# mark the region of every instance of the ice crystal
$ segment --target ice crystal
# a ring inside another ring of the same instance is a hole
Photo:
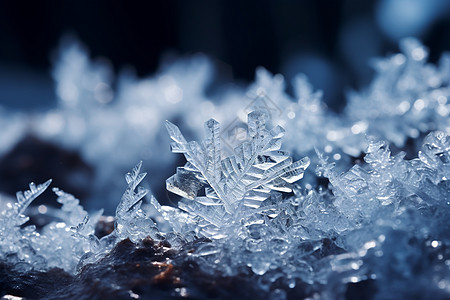
[[[116,220],[115,231],[120,240],[127,238],[135,242],[143,239],[148,236],[155,238],[158,232],[156,226],[146,211],[146,210],[141,207],[143,198],[150,191],[144,188],[139,185],[146,175],[146,173],[140,173],[142,162],[140,162],[132,171],[125,176],[128,186],[116,210]]]
[[[25,223],[29,219],[23,215],[25,210],[31,203],[34,200],[41,194],[43,193],[50,184],[52,180],[49,180],[44,183],[37,186],[33,183],[29,183],[30,190],[22,192],[21,191],[16,194],[17,201],[9,211],[7,211],[4,217],[7,218],[11,218],[14,226],[19,226]]]
[[[115,222],[114,230],[109,234],[100,239],[96,236],[91,234],[86,234],[85,229],[90,219],[88,217],[76,227],[77,236],[80,236],[89,242],[89,250],[85,252],[78,264],[77,270],[80,270],[85,264],[94,263],[109,253],[116,244],[124,239],[128,239],[135,243],[137,243],[145,238],[150,237],[155,240],[159,240],[163,238],[156,225],[151,218],[147,207],[142,207],[142,202],[149,190],[139,185],[146,175],[146,173],[141,173],[142,161],[133,168],[133,170],[125,175],[125,179],[128,185],[116,209]],[[93,224],[97,223],[97,219],[89,224]]]
[[[222,159],[220,140],[220,130],[219,123],[212,119],[205,123],[207,138],[202,144],[187,141],[176,126],[167,121],[166,125],[172,140],[172,152],[183,153],[187,160],[186,166],[177,169],[177,173],[167,180],[167,189],[186,198],[178,204],[181,209],[202,219],[202,221],[211,224],[204,228],[202,233],[208,237],[219,237],[227,233],[223,231],[217,236],[213,227],[220,228],[231,222],[237,222],[252,209],[258,209],[264,201],[269,198],[271,191],[290,192],[291,188],[287,185],[302,178],[304,171],[309,165],[309,158],[294,162],[286,152],[280,150],[284,130],[278,126],[270,130],[266,129],[266,115],[262,112],[256,111],[249,114],[248,119],[248,130],[249,140],[236,147],[233,155]],[[206,196],[196,196],[202,185],[206,185],[205,192]]]
[[[89,215],[87,213],[79,203],[79,200],[72,195],[64,192],[55,187],[53,190],[58,197],[57,202],[64,204],[61,208],[60,220],[47,224],[42,230],[35,242],[36,252],[44,257],[47,263],[45,269],[49,268],[58,267],[72,273],[76,272],[80,259],[87,253],[94,249],[97,239],[94,234],[96,224],[103,211],[101,210]]]

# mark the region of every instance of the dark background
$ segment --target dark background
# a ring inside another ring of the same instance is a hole
[[[367,62],[372,56],[380,56],[397,50],[397,41],[405,32],[394,34],[382,26],[392,28],[398,25],[396,14],[404,14],[412,20],[420,20],[420,13],[432,20],[417,29],[410,25],[406,33],[418,36],[432,51],[432,59],[436,59],[443,50],[450,49],[448,7],[445,0],[396,1],[403,6],[393,5],[395,1],[353,0],[331,1],[266,1],[145,1],[59,1],[0,1],[0,104],[31,103],[45,102],[52,97],[52,83],[48,74],[51,67],[51,54],[57,47],[62,36],[68,33],[76,35],[89,49],[93,57],[103,56],[109,59],[117,71],[127,65],[132,65],[140,76],[154,73],[163,57],[168,55],[177,56],[200,52],[205,53],[215,61],[221,75],[225,81],[252,81],[256,66],[263,66],[275,73],[281,72],[289,78],[299,71],[306,73],[316,88],[325,89],[325,99],[335,108],[343,107],[344,93],[347,88],[360,88],[370,81],[372,74]],[[389,25],[389,11],[394,11],[394,26]],[[435,13],[430,15],[426,15],[429,8]],[[27,83],[27,90],[22,88]]]

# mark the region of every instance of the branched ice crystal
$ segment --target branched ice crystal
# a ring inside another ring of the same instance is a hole
[[[100,210],[89,215],[79,203],[79,200],[72,195],[57,188],[53,188],[54,193],[58,196],[57,201],[62,204],[61,211],[59,215],[60,221],[51,222],[44,227],[39,235],[39,239],[35,239],[36,245],[36,250],[46,259],[47,263],[46,268],[58,267],[70,272],[75,273],[80,260],[85,255],[98,247],[98,239],[95,235],[95,227],[104,210]]]
[[[150,213],[147,209],[142,207],[143,198],[148,194],[149,190],[139,185],[145,177],[147,173],[141,173],[142,160],[130,172],[125,175],[125,179],[128,185],[116,209],[115,222],[115,226],[113,231],[100,239],[93,235],[84,233],[84,229],[89,223],[89,218],[86,219],[76,227],[76,233],[81,233],[81,237],[88,241],[90,246],[89,251],[87,251],[78,264],[78,270],[83,266],[89,263],[93,263],[97,261],[105,255],[119,242],[127,238],[136,243],[147,237],[158,240],[163,238],[155,224],[150,217]]]
[[[6,204],[6,208],[1,212],[0,217],[0,232],[2,233],[1,238],[7,238],[13,236],[17,236],[20,230],[20,226],[26,223],[29,219],[24,213],[26,209],[31,203],[34,200],[47,189],[51,182],[51,180],[49,180],[44,183],[36,186],[34,183],[30,183],[30,190],[23,192],[17,192],[16,196],[17,202],[13,204],[9,203]],[[8,245],[8,242],[3,243],[3,241],[0,245]],[[14,233],[9,233],[9,230],[14,231]]]
[[[116,210],[116,223],[115,232],[121,240],[127,238],[135,242],[139,241],[148,236],[155,238],[158,231],[157,230],[154,223],[143,208],[141,207],[142,201],[145,196],[150,190],[144,188],[139,185],[146,175],[148,173],[141,173],[142,162],[141,162],[135,166],[131,172],[126,174],[125,178],[128,186]]]
[[[250,140],[235,147],[235,155],[221,159],[220,131],[219,123],[212,119],[204,123],[208,138],[201,144],[194,142],[188,143],[177,127],[168,121],[166,125],[172,140],[172,152],[183,153],[188,161],[184,167],[178,168],[177,173],[167,180],[167,189],[186,198],[179,203],[179,207],[186,212],[197,215],[215,227],[221,227],[232,220],[237,222],[248,212],[248,208],[256,209],[260,207],[263,201],[269,198],[271,191],[290,192],[291,188],[287,185],[302,178],[304,171],[309,165],[309,158],[295,162],[281,149],[281,138],[285,130],[278,126],[269,131],[265,127],[267,115],[256,110],[248,115],[248,132]],[[206,185],[205,196],[196,197],[202,185]],[[205,232],[208,237],[215,236]]]
[[[16,221],[16,226],[19,226],[25,223],[29,219],[23,215],[25,210],[31,203],[34,200],[41,194],[45,191],[50,184],[52,180],[50,179],[44,183],[37,186],[33,183],[29,183],[30,190],[22,192],[20,191],[16,193],[17,202],[12,209],[12,214],[7,216],[13,219],[12,221]]]

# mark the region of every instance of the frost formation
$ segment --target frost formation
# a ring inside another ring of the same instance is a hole
[[[376,73],[373,82],[365,89],[348,93],[346,106],[342,114],[337,114],[326,107],[322,92],[314,90],[304,74],[300,74],[288,83],[281,74],[272,74],[261,67],[256,70],[255,81],[247,86],[228,88],[225,93],[208,95],[206,91],[213,72],[211,62],[203,56],[181,59],[171,64],[163,64],[155,75],[139,79],[130,71],[125,71],[115,76],[110,66],[104,61],[91,59],[86,49],[77,42],[63,42],[53,68],[57,101],[54,107],[43,113],[19,113],[0,108],[1,141],[0,155],[8,152],[28,131],[44,140],[80,153],[84,160],[96,169],[94,183],[95,194],[89,203],[100,203],[112,215],[115,207],[114,199],[120,192],[121,177],[113,174],[123,174],[136,160],[143,159],[151,172],[165,172],[164,166],[173,164],[175,157],[166,151],[167,138],[163,124],[165,120],[176,120],[186,133],[200,139],[204,121],[212,117],[223,124],[245,123],[248,113],[255,110],[266,110],[273,124],[288,128],[283,147],[296,157],[310,156],[312,165],[317,164],[314,147],[322,150],[334,160],[341,162],[336,166],[341,172],[351,167],[353,158],[361,155],[365,147],[365,136],[370,135],[389,142],[399,148],[404,147],[408,139],[421,139],[430,131],[439,130],[450,134],[449,114],[450,110],[449,97],[450,64],[448,54],[444,54],[437,65],[427,62],[428,50],[416,39],[409,38],[401,41],[399,53],[374,60],[372,64]],[[314,172],[306,171],[304,184],[311,188],[317,184]],[[159,186],[160,182],[152,177],[150,181],[152,187]],[[290,83],[293,91],[292,95],[285,90]],[[227,154],[231,153],[235,145],[230,145]],[[411,153],[421,148],[418,143]]]
[[[208,98],[204,92],[210,68],[203,57],[170,66],[154,77],[140,80],[125,74],[120,77],[117,92],[112,91],[112,75],[106,65],[91,63],[81,48],[67,48],[54,72],[59,100],[57,108],[36,118],[44,125],[32,127],[39,136],[79,150],[85,159],[98,165],[97,187],[103,186],[105,177],[127,165],[130,158],[147,157],[156,174],[174,160],[173,156],[156,154],[163,145],[160,130],[163,119],[177,120],[185,133],[198,137],[202,121],[213,115],[223,124],[245,125],[237,144],[232,144],[227,134],[234,127],[222,127],[212,118],[203,125],[207,136],[202,142],[188,141],[174,123],[166,122],[173,153],[183,153],[187,163],[166,181],[167,190],[182,197],[175,206],[162,205],[140,185],[146,175],[140,163],[125,176],[127,187],[116,209],[114,230],[101,238],[94,233],[103,211],[88,214],[75,197],[57,188],[53,189],[61,208],[50,213],[51,221],[40,229],[28,223],[27,208],[51,183],[30,184],[30,191],[18,193],[16,203],[0,200],[0,260],[21,272],[61,268],[70,273],[79,274],[86,265],[95,263],[109,253],[121,240],[129,239],[136,244],[146,238],[169,243],[173,249],[182,251],[190,245],[184,261],[197,263],[201,271],[212,276],[253,276],[256,286],[278,299],[290,298],[295,291],[301,291],[311,299],[343,299],[351,285],[365,283],[374,289],[373,299],[426,298],[447,299],[450,294],[450,226],[449,220],[450,164],[449,84],[450,65],[448,55],[444,55],[437,66],[426,62],[428,50],[415,39],[404,39],[400,46],[402,52],[375,61],[376,78],[366,90],[349,93],[347,106],[342,114],[332,113],[322,100],[322,92],[314,90],[304,75],[297,76],[293,83],[294,96],[286,93],[286,83],[281,75],[273,75],[261,68],[257,70],[255,83],[243,89],[231,91],[218,100]],[[13,144],[27,126],[20,115],[13,114],[0,135]],[[0,145],[0,154],[7,151],[7,146]],[[416,158],[407,159],[407,154],[417,153]],[[242,110],[242,102],[250,104]],[[363,151],[363,161],[357,161]]]
[[[307,158],[294,162],[287,152],[281,151],[281,138],[285,130],[278,126],[269,131],[265,128],[267,116],[258,110],[249,114],[248,119],[248,133],[250,140],[242,143],[234,149],[234,155],[221,159],[220,130],[219,123],[212,119],[206,122],[207,139],[201,144],[194,141],[188,143],[177,127],[168,121],[166,125],[172,140],[172,151],[176,153],[183,153],[187,160],[186,166],[177,169],[177,173],[167,180],[167,189],[193,201],[186,200],[179,203],[184,211],[193,213],[201,217],[210,224],[220,228],[227,224],[240,221],[249,209],[258,209],[264,201],[268,199],[271,191],[290,192],[291,188],[286,185],[295,182],[303,177],[304,170],[309,166],[309,159]],[[206,183],[205,197],[197,197],[198,189]],[[207,233],[205,237],[215,237]]]

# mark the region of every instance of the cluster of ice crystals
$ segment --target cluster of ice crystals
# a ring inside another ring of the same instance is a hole
[[[23,226],[30,219],[23,214],[30,203],[46,190],[50,184],[51,180],[37,186],[33,183],[30,184],[30,190],[17,193],[17,202],[13,204],[7,203],[5,208],[0,215],[0,252],[2,259],[11,264],[20,271],[27,271],[32,269],[43,270],[57,267],[72,273],[79,271],[85,264],[94,262],[108,253],[117,242],[127,238],[135,243],[147,237],[151,237],[156,240],[162,238],[155,224],[150,217],[146,209],[141,208],[142,199],[149,191],[139,186],[146,173],[140,173],[142,161],[131,172],[126,174],[126,180],[128,186],[116,210],[116,223],[113,232],[99,239],[95,234],[95,228],[104,210],[97,211],[90,215],[86,212],[75,197],[57,188],[53,188],[54,193],[58,196],[57,200],[62,206],[57,212],[53,213],[53,221],[38,230],[35,225]]]
[[[340,115],[329,111],[322,101],[322,93],[314,90],[302,74],[293,80],[294,96],[287,94],[284,78],[259,68],[254,83],[244,90],[233,89],[219,102],[204,93],[211,70],[206,60],[200,57],[173,65],[151,78],[139,80],[130,75],[120,76],[114,93],[112,74],[107,64],[91,62],[82,47],[66,48],[54,73],[59,101],[57,108],[35,118],[40,125],[32,126],[41,137],[79,150],[87,161],[98,167],[96,185],[101,190],[111,173],[128,165],[128,160],[137,157],[147,158],[156,174],[174,159],[163,151],[162,119],[176,119],[189,134],[196,135],[203,120],[215,115],[226,128],[212,118],[204,124],[206,138],[202,142],[188,141],[174,123],[166,122],[173,152],[183,154],[188,162],[166,181],[166,189],[183,197],[176,207],[161,205],[154,196],[150,197],[151,206],[143,203],[148,190],[139,186],[147,174],[141,172],[142,162],[125,176],[127,187],[116,210],[114,231],[100,239],[95,234],[95,227],[103,211],[88,214],[74,196],[54,187],[58,202],[63,206],[53,216],[52,222],[39,229],[32,225],[26,226],[25,209],[51,184],[30,185],[30,190],[17,195],[17,203],[0,202],[0,260],[23,272],[59,267],[73,273],[103,257],[120,241],[127,238],[136,243],[148,237],[156,241],[165,240],[180,251],[187,242],[198,241],[186,255],[186,260],[195,260],[204,273],[229,276],[243,274],[254,276],[256,285],[277,299],[286,298],[290,290],[311,291],[312,297],[333,298],[344,297],[349,283],[365,282],[375,287],[375,299],[392,299],[435,296],[444,299],[450,296],[450,209],[450,149],[449,98],[450,60],[445,54],[437,66],[426,62],[428,50],[413,38],[401,41],[401,53],[375,61],[376,77],[367,90],[350,94],[346,110]],[[14,115],[0,134],[6,145],[14,144],[27,126],[20,116]],[[324,176],[329,185],[315,188],[317,177],[307,170],[311,160],[307,157],[297,161],[280,147],[284,131],[281,126],[287,129],[285,146],[295,157],[310,156],[318,176]],[[405,159],[405,152],[392,154],[389,146],[404,147],[408,138],[416,139],[409,153],[419,150],[416,159]],[[365,150],[364,161],[354,165],[349,163]],[[296,184],[306,173],[310,179],[303,188]],[[427,133],[421,148],[416,140]],[[116,189],[109,184],[108,193],[114,193]],[[0,154],[6,151],[7,146],[1,145]],[[242,110],[243,99],[250,103]]]
[[[327,153],[336,153],[357,157],[364,149],[366,133],[389,141],[399,147],[403,146],[407,138],[417,138],[420,134],[435,130],[440,130],[450,134],[450,107],[448,101],[450,94],[449,84],[450,76],[450,59],[445,53],[437,66],[427,62],[428,50],[415,38],[406,38],[400,42],[401,53],[395,54],[386,58],[374,60],[373,65],[376,72],[375,78],[368,88],[360,92],[349,93],[347,104],[343,114],[339,116],[328,110],[322,101],[321,91],[314,92],[304,75],[299,75],[293,80],[294,98],[285,93],[285,83],[281,74],[273,75],[263,69],[258,70],[256,80],[249,93],[264,92],[280,111],[274,112],[275,122],[289,128],[293,127],[297,130],[288,131],[286,138],[286,148],[295,153],[309,156],[314,147],[325,149]],[[302,140],[302,143],[296,143],[297,140]]]
[[[63,43],[53,71],[56,86],[57,106],[44,113],[38,113],[31,118],[8,111],[2,126],[0,154],[10,150],[13,145],[30,130],[41,138],[79,151],[85,160],[96,168],[94,184],[95,193],[105,195],[94,200],[113,199],[119,193],[120,177],[110,175],[123,173],[136,157],[144,159],[153,171],[165,170],[162,166],[172,163],[174,158],[165,151],[166,138],[162,124],[165,119],[175,120],[184,128],[188,135],[196,136],[201,130],[204,120],[212,117],[224,124],[245,123],[247,114],[254,110],[265,110],[274,125],[296,129],[287,131],[284,148],[297,157],[309,156],[315,165],[314,147],[324,151],[335,161],[342,161],[336,167],[341,171],[350,166],[351,158],[359,156],[364,151],[366,134],[373,135],[402,148],[408,138],[418,138],[420,134],[435,130],[450,133],[449,102],[450,59],[444,54],[438,65],[427,63],[428,50],[415,39],[403,39],[400,45],[401,52],[373,62],[377,74],[371,85],[362,91],[349,93],[347,104],[343,114],[337,114],[329,110],[322,100],[322,91],[314,91],[304,75],[298,74],[291,83],[293,96],[286,92],[287,83],[281,74],[274,75],[262,68],[257,69],[254,83],[242,88],[234,86],[222,89],[222,93],[205,93],[213,73],[211,63],[201,55],[164,65],[158,73],[143,79],[136,78],[131,72],[123,72],[115,78],[110,65],[104,60],[91,60],[86,50],[77,43]],[[315,186],[314,175],[307,172],[305,181],[308,187]],[[227,139],[227,146],[224,152],[231,153],[237,144]],[[101,204],[112,214],[114,201]],[[159,184],[151,179],[152,186]]]
[[[390,286],[398,297],[428,292],[445,297],[449,270],[442,265],[450,259],[450,254],[445,249],[449,242],[448,229],[448,178],[450,138],[442,132],[432,132],[426,139],[418,159],[404,160],[402,153],[392,157],[386,143],[370,140],[366,151],[365,166],[357,166],[342,174],[335,174],[332,165],[320,154],[322,173],[330,179],[332,191],[295,191],[295,197],[283,200],[280,194],[275,194],[258,207],[250,206],[247,213],[228,212],[217,196],[214,204],[200,197],[185,201],[192,204],[197,199],[199,206],[179,206],[182,210],[159,206],[153,198],[152,202],[173,226],[175,233],[164,234],[174,247],[181,247],[193,230],[195,235],[211,237],[214,241],[200,245],[190,256],[200,263],[203,270],[214,274],[219,271],[230,276],[247,272],[247,267],[260,277],[257,284],[262,289],[270,291],[275,283],[291,288],[299,284],[309,284],[318,287],[324,297],[346,292],[343,283],[374,279],[380,287],[379,300],[391,296],[382,287]],[[145,175],[140,173],[141,163],[125,176],[128,186],[117,209],[116,216],[116,228],[113,233],[99,240],[92,233],[99,213],[90,219],[73,196],[55,188],[66,222],[52,222],[39,233],[32,227],[19,228],[26,220],[22,212],[51,182],[37,186],[30,184],[30,191],[17,194],[18,202],[2,213],[2,245],[9,245],[9,249],[2,248],[3,257],[18,270],[25,272],[31,268],[44,269],[57,266],[73,272],[78,268],[103,256],[119,240],[129,238],[137,242],[146,236],[161,237],[152,221],[139,206],[147,190],[137,187]],[[214,163],[206,152],[212,141],[207,139],[203,155],[205,166]],[[411,291],[404,289],[410,280],[419,280],[419,287]],[[205,172],[204,182],[217,182],[217,174]],[[177,142],[184,141],[181,135],[172,126],[169,130]],[[274,289],[271,294],[285,293],[284,289]],[[215,208],[205,213],[204,208],[209,206]],[[431,262],[423,262],[423,257],[430,257]],[[216,211],[221,214],[222,220],[216,218]],[[197,174],[193,181],[201,179],[201,174]],[[178,192],[191,187],[180,186]],[[211,224],[215,225],[214,231],[208,228]],[[245,211],[245,200],[244,205],[239,209]]]
[[[443,265],[450,253],[434,250],[448,244],[448,205],[449,183],[448,179],[450,137],[442,132],[432,132],[426,137],[418,159],[405,160],[403,151],[393,157],[386,142],[369,139],[364,164],[356,165],[346,172],[339,174],[334,171],[334,163],[328,163],[326,157],[318,151],[318,172],[329,179],[331,190],[301,191],[295,188],[293,197],[284,199],[277,193],[249,213],[240,213],[238,223],[235,218],[230,220],[222,198],[215,193],[212,201],[204,197],[195,196],[202,183],[209,185],[216,181],[219,175],[206,172],[214,160],[207,150],[213,134],[200,146],[196,143],[187,143],[177,129],[170,124],[169,131],[175,143],[173,151],[187,153],[188,164],[168,181],[168,189],[191,199],[182,199],[178,209],[158,206],[159,210],[173,226],[174,231],[195,231],[197,235],[209,237],[214,241],[201,245],[192,255],[205,271],[213,274],[217,271],[230,275],[247,272],[246,266],[255,274],[261,276],[258,282],[260,288],[270,291],[276,282],[292,288],[299,284],[310,284],[319,289],[324,297],[345,293],[345,284],[380,278],[375,284],[380,285],[390,278],[389,268],[373,267],[375,265],[392,263],[402,287],[396,287],[398,295],[408,294],[405,284],[410,280],[426,281],[425,274],[433,277],[434,288],[429,289],[444,295],[449,272]],[[419,272],[406,262],[412,256],[417,260],[424,255],[432,257],[433,263],[421,263]],[[203,159],[202,172],[192,164],[194,154]],[[400,266],[396,260],[405,260]],[[381,300],[386,293],[379,293]],[[249,128],[252,123],[250,113]],[[400,240],[397,236],[406,236]],[[212,223],[214,230],[209,230]]]
[[[442,132],[432,132],[426,138],[418,159],[405,160],[403,151],[392,157],[388,143],[369,138],[363,165],[356,165],[346,172],[339,174],[334,171],[334,163],[328,163],[322,153],[318,152],[318,172],[329,178],[331,191],[295,191],[295,196],[286,200],[277,194],[265,200],[261,206],[255,206],[250,214],[240,213],[238,223],[235,219],[229,219],[230,212],[222,202],[230,198],[218,196],[213,190],[206,191],[206,197],[195,197],[203,183],[210,186],[228,177],[224,174],[220,176],[210,166],[221,160],[219,156],[214,160],[213,152],[220,146],[213,144],[215,123],[210,121],[205,124],[211,133],[203,144],[187,143],[177,128],[170,124],[168,129],[175,143],[173,147],[174,152],[186,153],[188,164],[167,181],[168,189],[191,199],[183,199],[178,206],[181,210],[165,207],[158,207],[161,212],[172,224],[175,231],[188,230],[215,240],[211,243],[205,243],[191,255],[200,261],[206,272],[218,271],[231,275],[246,271],[246,266],[261,277],[260,288],[271,289],[272,284],[281,280],[286,286],[293,287],[298,283],[319,284],[333,283],[342,289],[342,283],[359,281],[389,276],[386,270],[380,269],[373,270],[371,264],[385,255],[389,261],[396,249],[385,248],[384,243],[392,243],[395,236],[403,234],[419,240],[409,252],[421,251],[430,252],[430,236],[442,243],[448,243],[448,225],[442,226],[448,216],[448,201],[449,136]],[[441,287],[448,274],[445,270],[432,275],[439,277]],[[255,116],[260,112],[249,114],[249,131],[251,132]],[[412,272],[411,267],[402,265],[397,272]],[[398,248],[408,247],[409,239],[403,239]],[[424,280],[418,272],[409,277]],[[425,264],[421,267],[429,274],[429,266]],[[334,291],[323,289],[324,295]],[[417,230],[417,234],[408,233],[412,230]],[[227,167],[226,161],[221,166]]]
[[[353,93],[349,95],[346,113],[349,119],[355,122],[362,120],[368,124],[367,132],[377,135],[392,142],[398,146],[403,146],[407,137],[417,138],[421,132],[426,132],[432,130],[440,130],[450,133],[450,107],[448,101],[450,94],[449,86],[450,74],[450,59],[447,53],[442,56],[438,66],[427,63],[428,51],[419,41],[413,38],[406,38],[400,42],[401,53],[395,54],[383,59],[374,60],[373,64],[377,73],[375,78],[367,90],[359,93]]]
[[[17,202],[13,204],[9,204],[2,212],[0,216],[0,229],[1,235],[0,252],[7,262],[13,264],[21,271],[29,270],[34,268],[40,270],[55,267],[59,267],[72,272],[74,271],[82,255],[89,250],[89,241],[86,240],[88,236],[94,234],[94,227],[91,223],[86,225],[82,234],[83,238],[80,239],[73,234],[74,228],[86,218],[87,214],[78,204],[78,200],[71,195],[57,189],[53,189],[58,196],[58,202],[63,204],[62,211],[59,217],[64,219],[60,221],[55,221],[45,226],[42,230],[37,231],[35,225],[23,226],[30,219],[24,215],[25,210],[33,200],[43,193],[50,184],[51,180],[37,186],[33,183],[30,184],[30,190],[17,193]],[[95,220],[102,213],[101,212],[96,214]]]
[[[219,124],[213,120],[206,122],[207,139],[201,143],[187,142],[175,125],[167,123],[168,130],[173,141],[172,150],[185,154],[188,163],[167,181],[168,189],[186,197],[179,202],[179,208],[161,206],[153,197],[151,202],[172,227],[163,234],[150,217],[151,213],[140,204],[149,191],[139,186],[146,174],[141,172],[142,162],[125,176],[128,186],[116,210],[116,224],[113,233],[99,239],[93,234],[101,211],[89,216],[75,197],[56,188],[53,189],[62,205],[58,221],[52,222],[39,231],[33,226],[22,227],[28,219],[23,214],[28,205],[49,186],[50,181],[38,186],[30,183],[30,191],[17,193],[17,203],[9,205],[0,215],[2,260],[12,264],[19,271],[26,272],[32,269],[45,270],[55,266],[74,273],[87,263],[93,263],[111,250],[118,241],[128,238],[137,243],[148,236],[156,240],[165,239],[175,248],[182,248],[185,243],[203,237],[211,239],[200,244],[185,258],[196,260],[204,272],[231,276],[252,271],[257,277],[258,287],[275,295],[287,293],[285,289],[274,289],[274,285],[293,289],[298,285],[310,285],[324,297],[345,294],[345,283],[354,283],[371,279],[380,289],[378,299],[390,297],[382,287],[388,285],[397,297],[428,291],[445,298],[450,272],[445,262],[450,261],[449,242],[449,194],[450,137],[442,132],[432,132],[426,137],[418,158],[405,161],[403,152],[392,156],[387,143],[369,139],[364,164],[355,166],[340,175],[334,171],[334,163],[328,163],[326,157],[318,150],[318,172],[330,180],[330,190],[312,190],[302,191],[294,187],[294,196],[285,198],[277,191],[291,191],[290,184],[300,179],[309,162],[306,158],[295,163],[281,148],[281,130],[278,126],[271,130],[266,129],[264,112],[249,113],[248,129],[250,139],[237,147],[235,155],[222,159]],[[411,291],[406,288],[411,280],[417,281],[419,286]],[[206,196],[197,196],[198,192],[204,185]]]

